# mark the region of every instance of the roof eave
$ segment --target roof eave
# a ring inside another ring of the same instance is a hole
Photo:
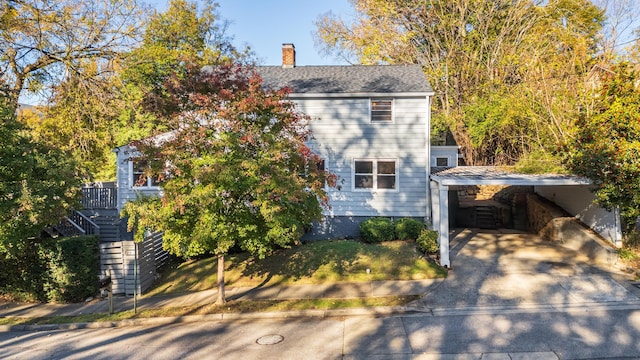
[[[427,97],[436,95],[434,92],[391,92],[387,93],[375,92],[365,92],[333,93],[312,93],[307,92],[303,93],[290,93],[289,96],[291,98],[314,98],[318,97],[331,98],[358,97],[358,98],[367,97]]]
[[[547,179],[543,178],[537,179],[520,179],[506,178],[478,179],[468,179],[460,178],[456,179],[439,177],[438,175],[431,175],[431,179],[444,186],[460,186],[483,185],[501,185],[524,186],[552,186],[581,185],[594,185],[591,181],[585,178],[575,177],[559,179]]]

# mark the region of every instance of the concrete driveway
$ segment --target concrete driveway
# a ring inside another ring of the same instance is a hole
[[[590,260],[586,255],[564,247],[557,243],[546,241],[535,235],[515,230],[496,230],[456,229],[451,236],[451,267],[448,278],[431,288],[426,296],[414,305],[437,310],[466,309],[482,308],[486,310],[530,307],[538,309],[547,305],[554,308],[605,305],[632,305],[636,306],[640,304],[640,288],[614,266],[599,265]]]

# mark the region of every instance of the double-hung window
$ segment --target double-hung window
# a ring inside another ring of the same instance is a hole
[[[393,122],[393,98],[372,98],[370,102],[370,118],[372,123],[389,122]]]
[[[396,160],[382,160],[356,159],[354,162],[353,182],[354,186],[354,190],[380,189],[389,190],[393,190],[397,189],[397,164]]]

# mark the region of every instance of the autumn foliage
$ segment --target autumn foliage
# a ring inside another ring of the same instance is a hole
[[[598,99],[599,107],[597,114],[583,119],[579,122],[575,138],[566,148],[568,166],[573,172],[591,179],[596,186],[595,191],[597,203],[606,208],[620,207],[622,217],[627,220],[627,226],[634,226],[636,218],[640,217],[640,92],[637,73],[627,64],[622,63],[611,71],[609,78],[604,78],[602,90]]]
[[[321,161],[304,143],[310,135],[307,125],[308,118],[296,111],[293,104],[286,99],[287,89],[271,90],[263,88],[261,79],[250,66],[228,64],[212,67],[187,67],[186,73],[173,76],[166,86],[166,93],[153,101],[169,120],[173,132],[162,141],[156,137],[136,144],[143,156],[150,160],[152,172],[164,174],[166,178],[162,185],[163,198],[134,202],[125,212],[139,225],[139,230],[150,227],[165,231],[165,247],[172,253],[182,256],[193,256],[207,253],[226,254],[234,245],[263,257],[274,247],[285,247],[299,239],[308,225],[320,218],[322,206],[329,206],[324,184],[334,183],[334,177],[316,165]],[[134,206],[143,206],[145,211],[134,211]]]

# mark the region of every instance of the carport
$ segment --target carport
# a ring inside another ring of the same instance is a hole
[[[449,214],[449,191],[451,186],[469,186],[492,185],[521,186],[544,187],[559,186],[563,187],[580,186],[584,188],[592,183],[587,179],[570,175],[548,174],[522,174],[516,173],[508,167],[461,166],[452,168],[435,173],[430,176],[431,206],[433,229],[439,232],[440,261],[442,266],[450,267],[449,244],[450,223]],[[612,215],[611,225],[605,231],[613,234],[610,238],[616,243],[621,237],[620,225],[616,211]],[[591,224],[587,225],[593,228]]]

